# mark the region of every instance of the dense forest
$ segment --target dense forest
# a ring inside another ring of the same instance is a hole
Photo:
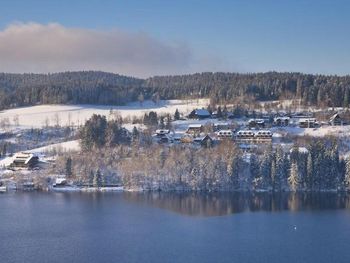
[[[76,104],[122,104],[139,99],[150,99],[156,95],[161,99],[172,99],[210,97],[214,102],[226,103],[240,100],[244,97],[253,100],[301,99],[302,105],[311,105],[336,107],[341,106],[349,107],[350,96],[350,76],[337,76],[315,75],[296,73],[279,73],[275,72],[243,74],[235,73],[198,73],[190,75],[170,76],[161,76],[144,79],[133,78],[110,73],[91,71],[71,72],[49,74],[12,74],[4,73],[0,74],[0,109],[20,106],[51,103]]]
[[[228,73],[200,73],[189,75],[156,77],[150,78],[145,81],[145,86],[151,89],[151,93],[158,92],[162,98],[185,98],[189,96],[196,97],[209,97],[217,102],[233,102],[236,98],[249,97],[254,100],[258,100],[262,101],[267,100],[290,99],[301,99],[302,104],[307,105],[330,106],[349,106],[350,76],[335,76],[315,75],[296,73],[285,73],[269,72],[267,73],[254,73],[250,74]]]
[[[24,106],[39,104],[122,104],[131,101],[137,100],[137,96],[142,92],[142,88],[143,80],[130,77],[121,76],[116,74],[101,72],[85,71],[87,72],[70,72],[51,74],[8,74],[4,73],[0,74],[0,109],[13,107]]]

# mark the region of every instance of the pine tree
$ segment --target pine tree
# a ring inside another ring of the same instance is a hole
[[[346,160],[345,174],[344,183],[345,189],[349,191],[350,189],[350,160],[349,156]]]
[[[72,174],[72,161],[71,157],[69,157],[66,159],[65,168],[65,172],[68,177],[70,177]]]
[[[135,141],[139,138],[139,133],[138,129],[134,126],[132,132],[132,140]]]
[[[225,104],[222,112],[222,115],[225,120],[226,119],[228,115],[228,111],[226,106]]]
[[[221,107],[220,105],[217,110],[217,118],[222,118],[223,117]]]
[[[272,158],[272,152],[271,148],[267,150],[263,153],[260,169],[260,172],[261,176],[262,186],[266,189],[270,188],[272,186],[271,177]]]
[[[160,129],[164,129],[165,125],[164,116],[161,116],[160,119],[159,123],[159,127]]]
[[[93,178],[93,186],[96,187],[100,188],[102,185],[102,175],[99,169],[98,168]]]
[[[314,168],[312,156],[310,152],[309,153],[307,159],[307,178],[306,183],[308,191],[309,190],[313,190],[314,172]]]
[[[291,190],[293,191],[297,191],[299,186],[300,180],[298,169],[298,166],[296,162],[292,162],[290,170],[290,174],[288,178],[288,182]]]
[[[177,120],[181,119],[180,118],[180,114],[177,108],[174,115],[174,119]]]

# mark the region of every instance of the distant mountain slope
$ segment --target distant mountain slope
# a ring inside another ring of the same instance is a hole
[[[50,74],[18,74],[0,73],[0,109],[27,105],[59,103],[66,104],[113,104],[122,105],[128,102],[137,100],[138,96],[142,93],[145,99],[149,99],[155,94],[159,94],[161,99],[173,99],[188,98],[209,97],[215,102],[228,102],[243,96],[258,100],[301,99],[303,104],[326,106],[349,106],[350,98],[350,76],[337,76],[315,75],[296,73],[280,73],[276,72],[241,74],[237,73],[198,73],[189,75],[169,76],[158,76],[146,79],[141,79],[109,73],[94,71],[83,71],[79,72],[69,72]]]

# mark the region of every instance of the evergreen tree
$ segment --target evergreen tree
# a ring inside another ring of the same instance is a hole
[[[226,105],[224,105],[224,107],[222,111],[222,115],[224,119],[225,118],[226,119],[228,115],[228,111]]]
[[[159,123],[159,127],[160,129],[164,129],[165,127],[165,125],[164,116],[161,116],[160,119]]]
[[[313,183],[314,181],[314,168],[312,156],[310,152],[309,153],[307,159],[307,179],[306,181],[307,189],[312,190],[314,189]]]
[[[217,118],[222,118],[223,116],[221,108],[221,106],[219,106],[217,110]]]
[[[102,186],[103,178],[102,180],[102,175],[100,171],[100,169],[97,169],[96,173],[94,174],[93,181],[93,186],[96,187],[100,188]]]
[[[296,162],[292,162],[290,170],[290,174],[288,178],[288,182],[291,190],[293,191],[297,191],[299,186],[300,181],[298,169],[298,166]]]
[[[350,160],[349,156],[346,160],[345,174],[344,183],[345,189],[349,191],[350,189]]]
[[[271,180],[271,176],[272,158],[272,149],[270,148],[263,153],[260,169],[261,178],[262,182],[262,186],[266,189],[271,188],[272,184]]]
[[[132,132],[132,140],[135,141],[139,138],[139,133],[138,129],[134,126]]]
[[[177,120],[181,119],[180,118],[180,114],[177,108],[174,115],[174,119]]]
[[[72,176],[72,159],[70,156],[66,159],[65,168],[65,172],[68,177]]]

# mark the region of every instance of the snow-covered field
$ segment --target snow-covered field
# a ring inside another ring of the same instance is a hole
[[[64,151],[62,152],[69,151],[76,151],[80,150],[79,140],[74,140],[70,141],[60,143],[54,144],[53,144],[46,146],[26,151],[29,152],[37,154],[41,154],[46,152],[55,151]]]
[[[350,134],[350,125],[340,126],[330,126],[326,125],[328,126],[323,126],[316,128],[310,128],[288,127],[276,128],[270,129],[278,136],[277,134],[286,133],[293,135],[303,136],[306,135],[316,137],[332,136],[343,137],[348,137]]]
[[[138,102],[130,103],[124,106],[80,105],[43,105],[11,109],[0,112],[0,120],[6,118],[10,121],[10,127],[14,128],[18,126],[23,129],[34,128],[39,128],[45,126],[46,124],[55,125],[58,123],[62,126],[69,125],[77,125],[82,124],[94,114],[99,114],[109,116],[111,108],[112,110],[124,118],[134,116],[139,117],[143,116],[146,112],[154,111],[158,114],[164,113],[174,114],[176,109],[186,114],[196,108],[208,107],[209,99],[199,99],[197,100],[162,100],[155,104],[151,101],[145,101],[142,105]]]

